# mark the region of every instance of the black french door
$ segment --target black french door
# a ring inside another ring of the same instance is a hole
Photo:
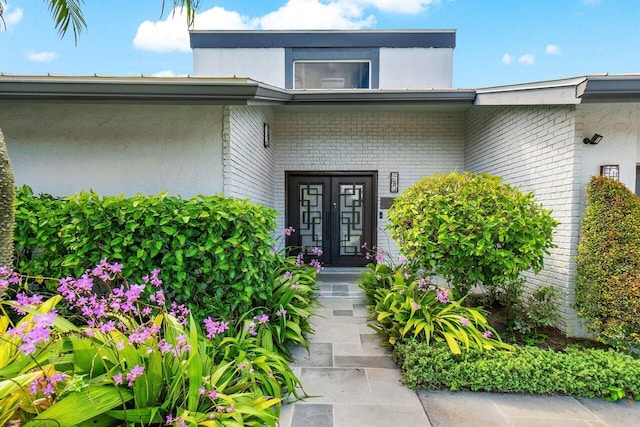
[[[369,263],[361,246],[366,243],[370,247],[375,245],[375,229],[376,225],[375,210],[376,193],[375,189],[376,177],[374,173],[366,174],[338,174],[326,175],[320,174],[310,175],[289,173],[287,177],[287,202],[286,225],[295,228],[295,232],[288,238],[287,245],[301,248],[307,262],[312,258],[317,258],[326,265],[335,266],[363,266]],[[322,248],[322,256],[317,256],[313,252],[314,247]]]

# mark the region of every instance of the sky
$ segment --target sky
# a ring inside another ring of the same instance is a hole
[[[640,0],[202,0],[194,23],[197,29],[457,29],[453,68],[453,88],[474,88],[605,73],[640,73]],[[193,74],[193,67],[185,16],[167,9],[162,16],[162,0],[87,0],[83,7],[87,27],[80,35],[76,46],[72,32],[60,39],[48,9],[48,0],[0,0],[5,6],[4,19],[7,27],[0,31],[0,73],[35,75],[48,74],[129,76],[133,75],[178,76]],[[168,8],[173,2],[166,0]]]

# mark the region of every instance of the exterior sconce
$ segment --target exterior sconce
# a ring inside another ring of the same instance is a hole
[[[393,193],[397,193],[399,190],[399,173],[397,172],[391,172],[390,175],[390,192]]]
[[[617,181],[619,181],[619,165],[604,165],[600,166],[600,174],[601,176],[613,179]]]
[[[596,133],[590,138],[584,138],[583,141],[584,144],[588,144],[595,145],[599,143],[602,140],[603,136]]]
[[[264,148],[268,148],[271,146],[271,142],[270,127],[269,123],[263,123],[263,142]]]

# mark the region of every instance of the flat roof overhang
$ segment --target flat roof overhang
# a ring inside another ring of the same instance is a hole
[[[59,76],[21,76],[0,74],[0,100],[68,101],[103,102],[192,103],[238,105],[387,105],[391,103],[402,105],[422,104],[455,105],[472,105],[475,99],[475,91],[464,89],[396,90],[329,90],[289,91],[244,78],[173,77],[169,78],[143,77],[116,77],[94,76],[81,77]]]
[[[582,99],[582,103],[632,102],[640,102],[640,75],[620,75],[618,76],[596,76],[587,78],[576,87],[576,96]]]
[[[465,90],[461,89],[445,90],[391,90],[331,91],[290,91],[292,98],[286,105],[335,104],[387,104],[391,103],[406,104],[468,104],[469,106],[473,104],[476,96],[475,90]]]
[[[127,77],[104,77],[100,76],[86,77],[42,76],[16,76],[0,75],[0,100],[98,101],[109,102],[129,101],[134,102],[239,104],[246,104],[256,102],[267,102],[281,103],[291,98],[284,90],[264,85],[248,79],[215,79],[187,77],[183,78]]]
[[[405,48],[455,48],[456,42],[456,30],[361,30],[271,31],[263,30],[249,31],[227,30],[191,30],[190,35],[190,41],[192,49],[203,48],[357,48],[372,47]]]

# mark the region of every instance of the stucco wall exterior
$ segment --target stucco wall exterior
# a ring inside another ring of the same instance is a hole
[[[213,106],[93,104],[85,103],[37,103],[14,102],[0,104],[0,126],[4,131],[17,185],[27,184],[36,191],[61,196],[69,195],[79,191],[92,189],[102,195],[124,194],[130,196],[140,193],[147,195],[165,191],[187,197],[199,194],[215,194],[223,191],[222,158],[222,108]]]
[[[274,181],[276,206],[281,214],[278,224],[279,228],[285,228],[285,171],[376,171],[378,175],[378,197],[394,197],[400,193],[390,193],[389,174],[393,171],[399,172],[399,188],[400,192],[424,176],[464,168],[464,113],[375,111],[329,111],[325,109],[311,110],[304,111],[277,111],[275,116],[276,124],[275,129],[276,149]],[[381,230],[377,237],[379,247],[390,251],[393,256],[397,256],[397,247]],[[387,211],[377,208],[378,229],[384,229],[387,223]]]
[[[274,170],[276,142],[272,137],[270,147],[264,147],[264,123],[268,123],[272,129],[274,120],[272,109],[268,107],[234,106],[224,108],[223,112],[224,130],[224,177],[225,195],[242,198],[250,198],[253,202],[274,208],[276,204],[274,198]]]
[[[569,334],[581,334],[572,305],[573,300],[575,260],[580,222],[582,185],[580,177],[581,161],[580,154],[581,134],[576,135],[576,119],[575,106],[520,106],[497,107],[484,106],[474,108],[468,112],[466,126],[465,169],[474,172],[486,172],[503,177],[506,182],[519,186],[523,192],[534,192],[536,198],[544,207],[553,211],[553,215],[560,223],[554,234],[554,241],[557,245],[545,259],[545,268],[537,275],[525,274],[529,287],[551,285],[555,286],[566,296],[561,302],[562,321],[560,326]]]
[[[413,89],[436,88],[440,89],[452,87],[452,80],[453,48],[380,48],[379,71],[379,84],[381,89]]]
[[[578,137],[589,138],[595,133],[602,135],[604,139],[597,145],[587,145],[581,144],[582,160],[581,185],[585,188],[591,176],[600,174],[600,165],[616,164],[620,167],[620,181],[626,185],[631,191],[635,191],[636,181],[636,166],[640,161],[639,153],[640,147],[640,104],[636,103],[626,104],[585,104],[577,107],[577,121]]]
[[[244,77],[259,81],[282,88],[285,88],[285,48],[197,48],[193,50],[194,76],[237,77]]]

